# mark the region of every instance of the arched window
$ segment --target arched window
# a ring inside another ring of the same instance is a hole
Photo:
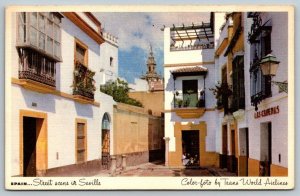
[[[110,130],[110,123],[109,114],[107,113],[105,113],[102,120],[102,129]]]

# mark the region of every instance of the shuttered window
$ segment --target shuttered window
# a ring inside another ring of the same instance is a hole
[[[242,56],[236,56],[234,60],[233,61],[233,75],[232,73],[233,79],[233,111],[237,111],[239,109],[244,109],[245,107],[245,96],[244,77],[244,57]]]
[[[86,127],[86,123],[82,122],[83,121],[77,122],[80,120],[77,120],[76,127],[76,163],[81,163],[86,161]]]

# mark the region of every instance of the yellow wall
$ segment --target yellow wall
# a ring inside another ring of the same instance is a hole
[[[248,161],[248,176],[259,176],[259,170],[260,162],[257,160],[249,158]]]
[[[46,170],[48,167],[48,155],[47,151],[48,151],[47,125],[47,114],[45,113],[28,110],[22,110],[18,111],[20,112],[19,118],[20,124],[19,131],[20,129],[20,142],[19,140],[20,146],[20,155],[19,153],[20,161],[20,175],[23,175],[23,150],[24,152],[23,145],[23,118],[26,117],[32,117],[37,119],[36,125],[37,131],[37,135],[38,135],[36,143],[36,165],[37,175],[43,175]]]
[[[271,176],[288,176],[288,168],[283,167],[271,164]]]
[[[239,156],[238,159],[238,176],[248,176],[246,175],[247,173],[247,164],[248,158],[245,156]]]
[[[149,115],[145,113],[143,108],[120,103],[118,103],[114,108],[114,133],[113,135],[114,155],[123,154],[138,152],[142,152],[163,147],[162,146],[162,137],[163,132],[161,122],[161,118],[154,117]],[[149,143],[149,138],[151,139]],[[151,124],[151,126],[148,125]]]
[[[139,101],[143,104],[145,112],[148,112],[149,109],[151,109],[154,116],[161,116],[161,114],[164,110],[164,93],[163,91],[159,91],[157,92],[132,92],[128,93],[129,97],[130,97]]]
[[[179,122],[176,122],[174,128],[174,132],[176,147],[175,146],[176,151],[174,152],[169,152],[169,166],[174,167],[182,167],[182,130],[188,131],[191,130],[199,130],[199,144],[200,162],[200,166],[204,167],[207,166],[213,166],[218,167],[219,165],[219,157],[217,153],[213,152],[206,152],[206,141],[207,127],[206,122],[202,121],[197,124],[189,123],[186,125],[184,125]]]

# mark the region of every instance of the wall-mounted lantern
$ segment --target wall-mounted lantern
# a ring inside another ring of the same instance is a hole
[[[280,63],[274,55],[270,54],[269,54],[262,58],[262,59],[260,62],[260,67],[264,76],[270,76],[272,77],[276,75],[279,64]],[[284,91],[284,92],[288,93],[288,83],[286,82],[284,82],[270,81],[274,84],[278,86],[279,86],[280,90]]]

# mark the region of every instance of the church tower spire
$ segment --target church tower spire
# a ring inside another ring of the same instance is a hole
[[[147,61],[146,60],[147,70],[146,74],[141,77],[141,79],[143,79],[147,81],[149,86],[149,89],[154,90],[159,89],[159,90],[163,89],[162,85],[162,81],[161,77],[157,74],[156,69],[156,63],[154,55],[152,48],[152,46],[150,43],[150,49]],[[158,86],[159,86],[159,88],[155,87]]]

